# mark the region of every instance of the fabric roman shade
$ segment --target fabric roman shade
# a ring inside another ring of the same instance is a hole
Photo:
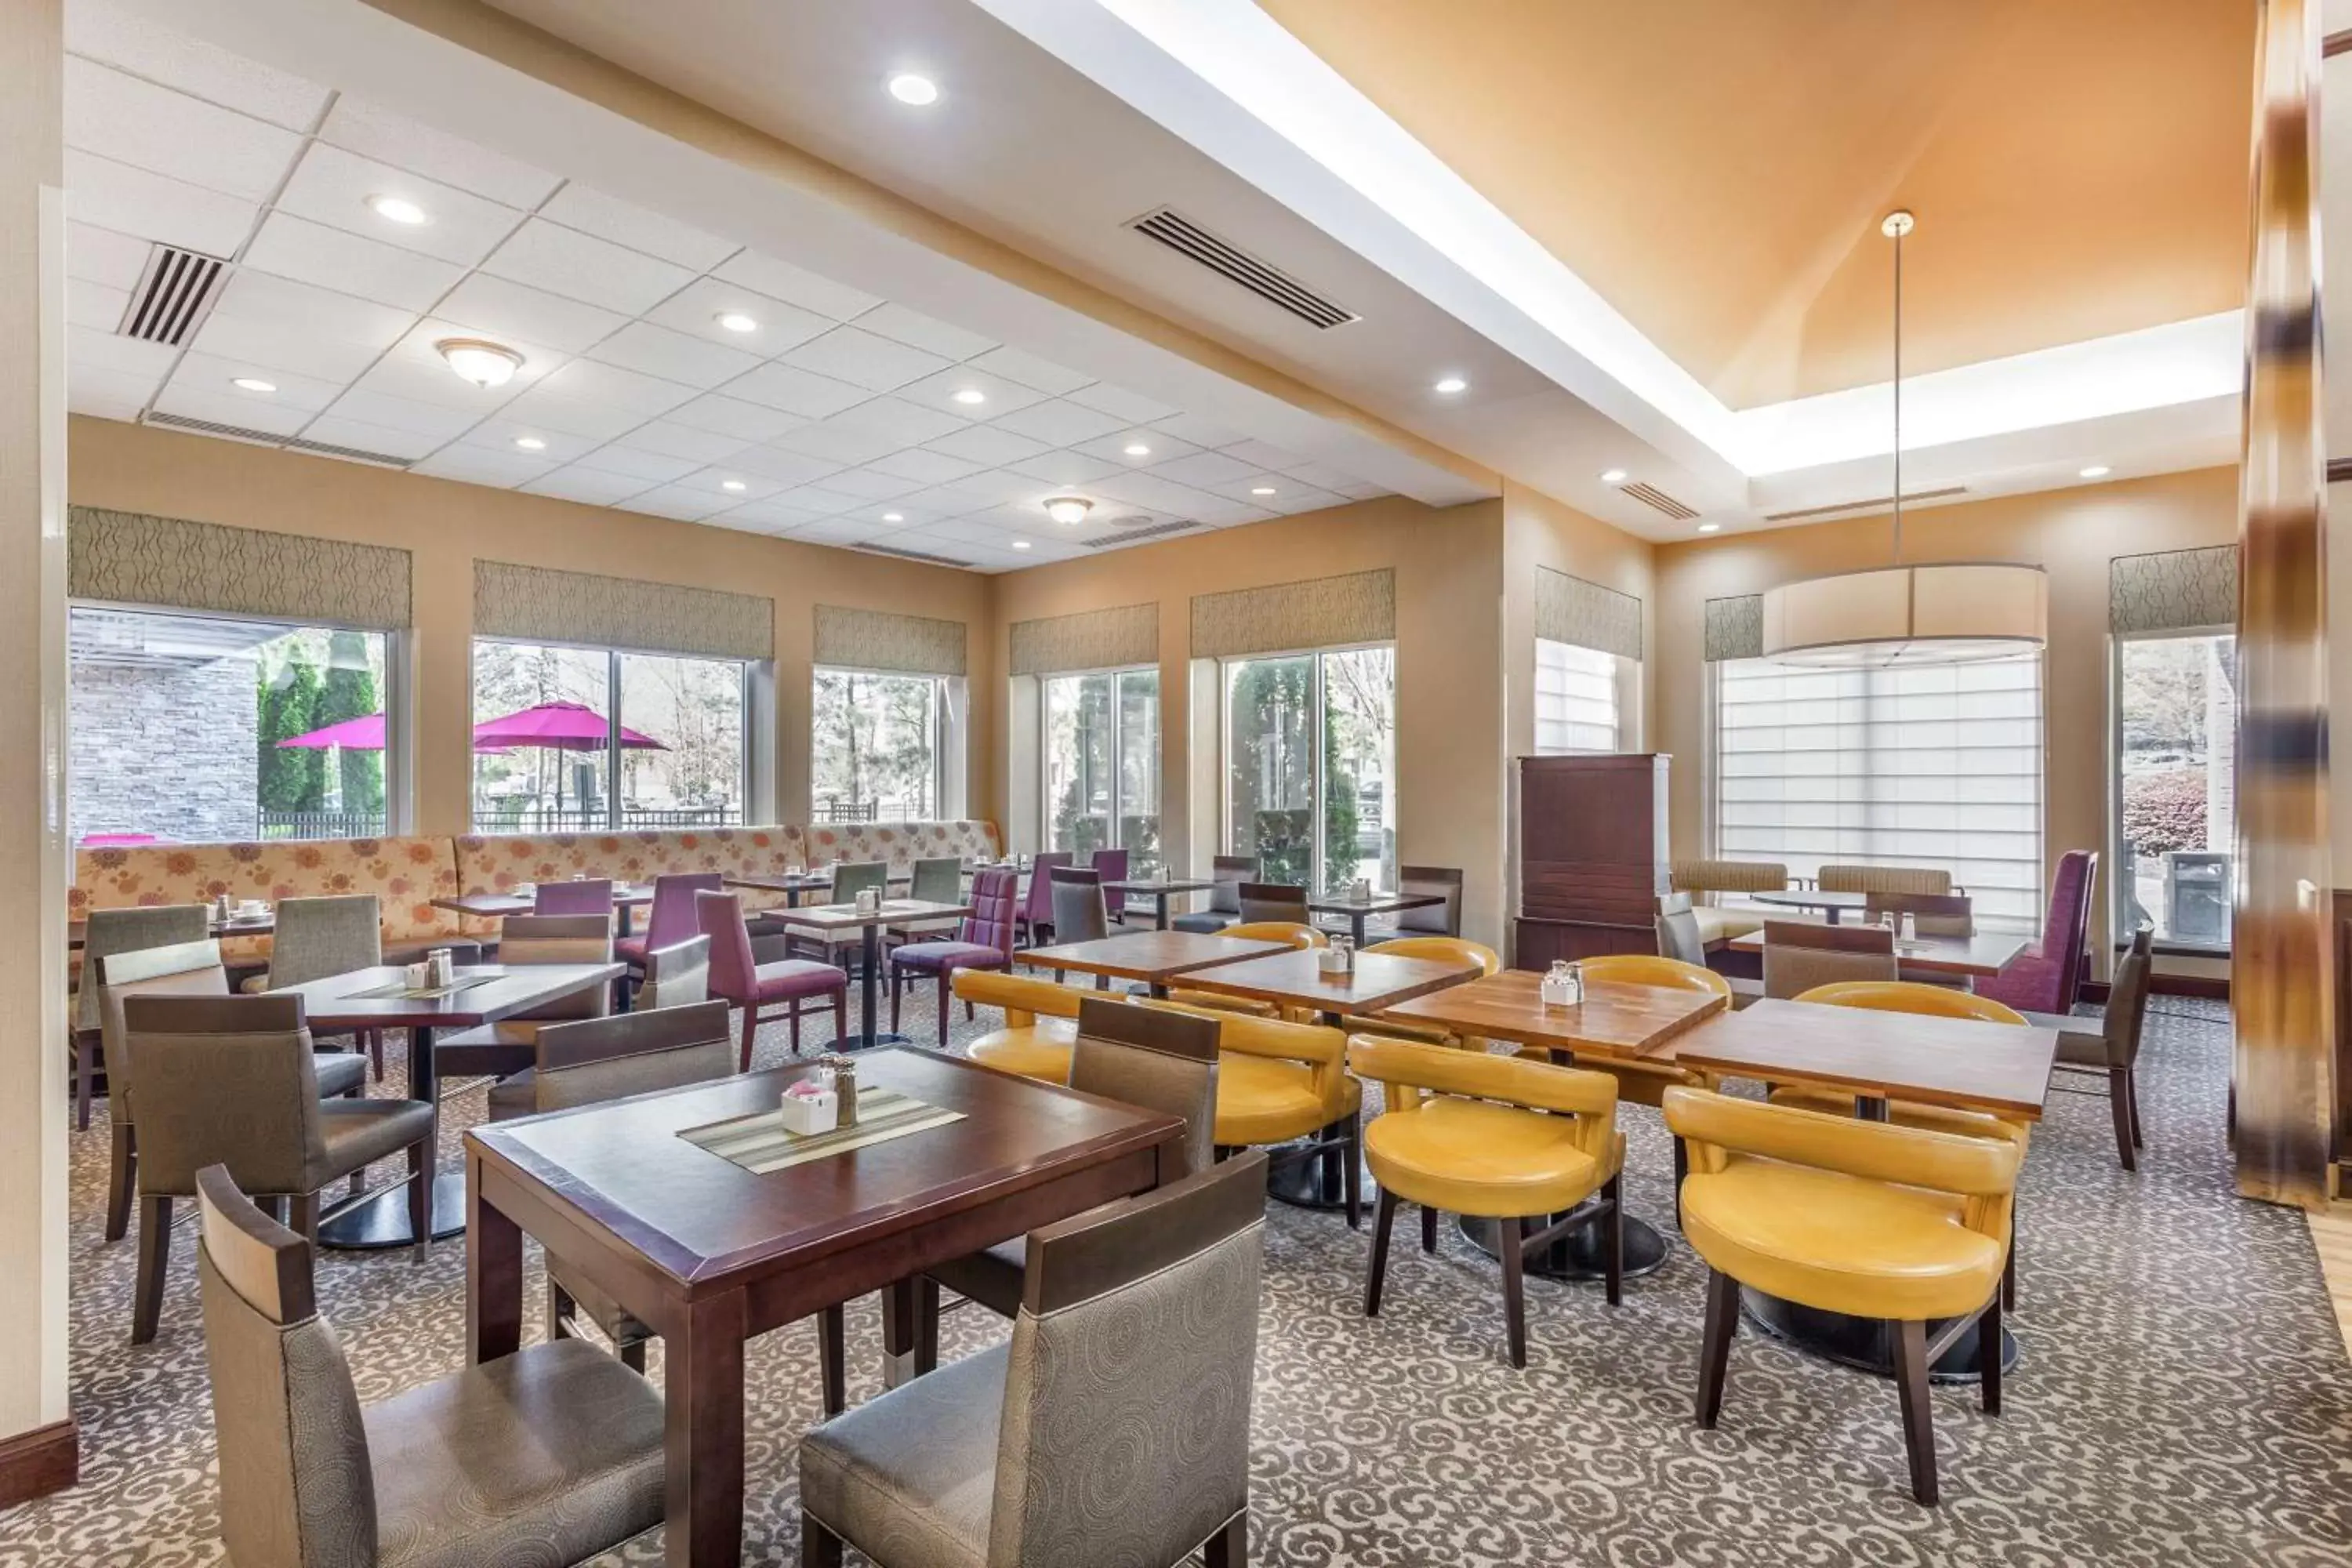
[[[1578,646],[1639,662],[1643,657],[1643,603],[1638,597],[1558,571],[1538,566],[1535,588],[1535,628],[1538,638]]]
[[[768,598],[483,560],[475,562],[474,631],[477,636],[756,661],[773,658],[773,601]]]
[[[814,664],[854,669],[960,677],[967,675],[967,628],[965,623],[883,612],[820,605],[815,606]]]
[[[391,631],[411,625],[412,557],[406,550],[73,505],[68,510],[68,594],[75,598]]]
[[[1763,621],[1761,595],[1708,599],[1705,606],[1704,660],[1710,662],[1761,658],[1763,650]]]
[[[1010,629],[1010,675],[1023,676],[1157,664],[1159,660],[1159,605],[1152,603],[1012,623]]]
[[[2201,629],[2237,624],[2239,550],[2234,544],[2116,557],[2110,563],[2110,630],[2118,635]]]
[[[1192,658],[1220,658],[1393,640],[1395,634],[1395,587],[1392,569],[1379,570],[1196,596],[1192,601]]]

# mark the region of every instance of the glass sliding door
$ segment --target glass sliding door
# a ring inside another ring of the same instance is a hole
[[[1232,853],[1258,856],[1260,880],[1305,885],[1313,873],[1315,757],[1316,658],[1309,656],[1235,660],[1227,663],[1227,841]]]
[[[2116,868],[2111,882],[2116,941],[2125,942],[2144,924],[2168,947],[2226,954],[2230,951],[2234,839],[2234,761],[2237,729],[2234,635],[2220,631],[2118,639],[2116,645]]]
[[[1323,889],[1360,878],[1392,887],[1395,872],[1394,655],[1387,646],[1227,661],[1225,668],[1226,840],[1234,853],[1258,855],[1261,879]]]
[[[1116,729],[1118,843],[1129,851],[1130,874],[1139,875],[1157,870],[1161,867],[1160,798],[1160,678],[1156,668],[1122,670],[1116,675]]]
[[[1396,856],[1392,805],[1394,766],[1394,658],[1392,648],[1382,647],[1325,653],[1318,658],[1322,689],[1323,768],[1317,854],[1319,881],[1333,888],[1361,878],[1377,889],[1394,888]]]
[[[1045,755],[1043,771],[1047,848],[1086,853],[1103,847],[1126,847],[1130,853],[1130,873],[1148,871],[1160,864],[1158,794],[1160,760],[1158,674],[1152,669],[1077,673],[1043,679]]]

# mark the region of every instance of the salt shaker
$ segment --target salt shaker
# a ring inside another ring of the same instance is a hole
[[[231,920],[233,911],[230,899],[226,891],[223,890],[217,894],[214,905],[213,914],[215,921],[224,924]]]
[[[839,1103],[836,1124],[837,1128],[848,1128],[856,1125],[858,1103],[856,1058],[845,1054],[835,1054],[823,1059],[834,1075],[834,1086]]]

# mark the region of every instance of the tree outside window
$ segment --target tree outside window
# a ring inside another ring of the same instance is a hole
[[[823,821],[922,821],[935,818],[940,795],[940,725],[944,692],[940,678],[819,668],[814,674],[811,788],[816,815]]]

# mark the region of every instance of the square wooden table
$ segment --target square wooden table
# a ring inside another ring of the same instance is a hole
[[[777,1107],[782,1088],[815,1063],[730,1078],[706,1085],[471,1130],[465,1141],[470,1206],[467,1286],[468,1355],[478,1364],[514,1352],[521,1342],[525,1233],[613,1297],[665,1341],[667,1563],[696,1568],[731,1568],[740,1561],[744,1486],[744,1349],[751,1339],[992,1244],[1156,1185],[1183,1131],[1180,1120],[923,1051],[883,1050],[859,1061],[860,1087],[883,1086],[964,1116],[961,1121],[760,1175],[677,1135],[683,1131]]]
[[[786,897],[788,910],[799,908],[804,897],[812,892],[830,895],[834,878],[829,870],[782,874],[730,876],[723,879],[723,886],[730,888],[782,893]],[[887,886],[911,886],[911,873],[891,873],[885,876]],[[751,915],[775,915],[775,910],[746,911]]]
[[[818,905],[767,911],[770,919],[828,934],[853,930],[862,932],[861,1018],[858,1035],[843,1037],[843,1048],[869,1048],[878,1044],[906,1044],[905,1036],[877,1034],[875,1027],[880,963],[880,931],[884,926],[970,916],[975,911],[969,905],[906,899],[882,899],[873,913],[862,913],[854,903]]]
[[[535,913],[535,896],[511,892],[499,893],[475,893],[430,900],[430,906],[479,918],[495,919]],[[614,882],[612,892],[618,917],[617,935],[624,937],[633,935],[634,910],[652,903],[655,890],[649,886]]]
[[[1170,979],[1239,960],[1290,951],[1285,942],[1157,930],[1135,931],[1086,942],[1019,951],[1014,955],[1016,962],[1028,966],[1147,982],[1153,995],[1165,995]]]
[[[1350,938],[1359,949],[1364,945],[1368,920],[1372,916],[1443,904],[1445,900],[1444,895],[1391,893],[1375,893],[1360,901],[1342,896],[1309,900],[1307,906],[1312,912],[1341,915],[1349,921]]]
[[[435,1046],[437,1030],[470,1028],[524,1014],[593,986],[610,984],[627,973],[625,964],[610,963],[457,966],[457,980],[496,969],[497,977],[433,998],[369,997],[353,994],[391,986],[404,980],[404,965],[378,966],[278,989],[302,996],[307,1025],[317,1034],[358,1029],[407,1030],[407,1098],[434,1105],[438,1099]],[[325,1246],[354,1249],[377,1249],[410,1246],[415,1239],[401,1187],[388,1185],[375,1196],[320,1224],[319,1240]],[[444,1240],[464,1229],[466,1194],[458,1176],[453,1173],[436,1175],[433,1191],[433,1237]]]
[[[1318,950],[1285,947],[1273,953],[1187,973],[1186,987],[1313,1010],[1329,1024],[1345,1016],[1375,1013],[1478,976],[1478,965],[1470,960],[1444,961],[1382,954],[1378,949],[1358,952],[1351,973],[1326,973],[1318,968]]]
[[[1899,969],[1971,977],[1997,976],[2019,957],[2034,941],[2029,934],[2006,932],[1979,932],[1969,938],[1929,936],[1895,942],[1895,953]],[[1760,955],[1764,950],[1764,933],[1759,931],[1732,939],[1728,945],[1736,951]]]
[[[1150,900],[1154,905],[1154,928],[1164,931],[1169,926],[1171,899],[1193,892],[1211,890],[1216,886],[1213,881],[1195,879],[1156,879],[1149,878],[1132,878],[1102,883],[1105,893],[1118,892],[1129,898]]]

